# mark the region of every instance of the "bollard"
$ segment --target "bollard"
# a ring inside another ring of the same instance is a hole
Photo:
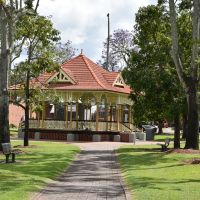
[[[24,139],[24,132],[21,127],[20,129],[19,127],[18,132],[18,138],[20,139]]]
[[[67,135],[67,140],[68,142],[72,142],[76,139],[75,138],[74,134],[70,133],[68,134]]]
[[[145,141],[146,141],[146,133],[144,132],[140,132],[139,137],[140,140]]]
[[[136,133],[135,132],[131,132],[133,133],[129,134],[129,143],[134,143],[135,145],[136,139]]]
[[[121,140],[120,136],[121,135],[114,135],[114,142],[120,142],[120,138]]]
[[[40,132],[35,132],[34,137],[35,140],[40,140]]]

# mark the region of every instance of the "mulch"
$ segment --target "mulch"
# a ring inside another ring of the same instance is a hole
[[[170,149],[165,153],[174,153],[189,154],[200,154],[200,150],[188,149]]]
[[[166,152],[168,153],[174,153],[189,154],[200,154],[200,150],[188,149],[171,149]],[[183,161],[184,164],[193,165],[195,165],[200,164],[200,158],[191,158],[193,159],[188,159]]]
[[[184,160],[183,163],[188,164],[200,164],[200,158],[194,158],[192,159]]]

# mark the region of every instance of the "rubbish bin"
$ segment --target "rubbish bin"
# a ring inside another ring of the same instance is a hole
[[[150,127],[146,128],[148,127],[145,128],[146,134],[146,140],[154,140],[155,130],[155,128],[154,127]]]

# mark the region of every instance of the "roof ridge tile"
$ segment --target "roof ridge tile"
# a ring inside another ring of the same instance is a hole
[[[98,78],[94,72],[90,65],[86,59],[84,55],[80,55],[82,56],[85,63],[88,68],[97,82],[102,88],[106,89],[106,87],[104,85]]]

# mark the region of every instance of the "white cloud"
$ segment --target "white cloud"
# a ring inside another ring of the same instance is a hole
[[[84,53],[89,57],[95,61],[101,58],[102,44],[107,36],[107,13],[110,13],[111,25],[111,32],[119,28],[127,29],[132,30],[134,23],[134,18],[135,14],[140,6],[144,6],[156,2],[156,0],[94,0],[41,0],[39,10],[40,13],[46,16],[52,15],[52,19],[56,28],[61,31],[62,43],[70,39],[75,46],[75,47],[80,49],[84,49]]]

